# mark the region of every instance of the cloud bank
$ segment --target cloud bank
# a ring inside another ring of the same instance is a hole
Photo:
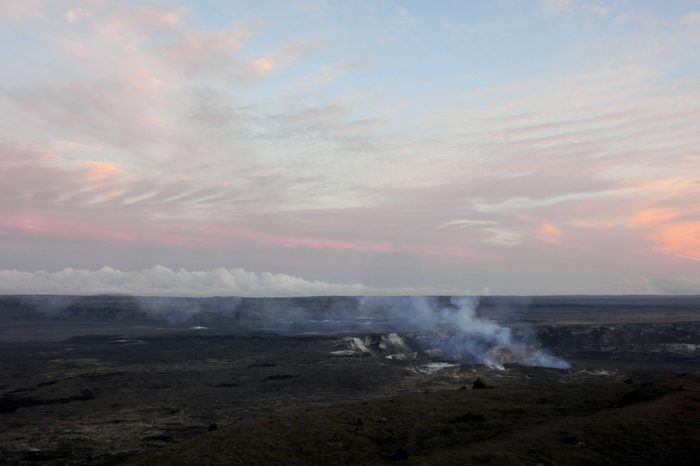
[[[454,296],[482,296],[494,294],[489,288],[471,289],[464,287],[375,287],[359,283],[336,283],[306,279],[286,274],[265,272],[254,272],[241,268],[217,268],[202,270],[173,269],[159,265],[154,267],[130,271],[124,271],[106,266],[96,270],[68,268],[52,272],[41,270],[32,272],[9,269],[0,269],[0,294],[50,294],[63,295],[124,294],[143,296],[203,297],[208,296],[268,297],[318,296],[405,296],[420,297],[433,295]],[[648,279],[633,285],[638,294],[664,294],[677,295],[700,294],[700,279],[693,277],[679,277],[670,275]]]
[[[320,281],[309,281],[285,274],[257,273],[238,268],[229,269],[221,268],[203,271],[190,271],[185,269],[173,270],[163,266],[157,266],[152,268],[134,271],[122,271],[107,267],[96,270],[66,268],[56,272],[37,271],[32,273],[14,270],[0,270],[0,294],[74,294],[119,293],[147,296],[210,296],[214,295],[233,296],[299,296],[322,295],[357,295],[368,291],[362,284],[339,284]]]

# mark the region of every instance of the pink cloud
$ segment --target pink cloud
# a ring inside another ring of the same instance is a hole
[[[86,180],[90,183],[101,183],[113,179],[120,171],[119,167],[116,163],[105,161],[97,161],[87,160],[82,162],[82,164],[86,169]]]
[[[650,238],[658,242],[657,251],[664,253],[673,254],[696,260],[700,260],[700,222],[696,221],[673,223],[661,226],[655,230],[650,234]]]
[[[90,17],[91,13],[85,9],[79,8],[73,8],[75,9],[70,9],[66,11],[64,16],[66,21],[69,23],[74,23],[84,18]]]
[[[87,222],[75,216],[68,215],[44,214],[33,212],[19,212],[15,213],[5,213],[0,220],[0,229],[9,233],[20,233],[32,236],[99,240],[109,242],[134,242],[134,235],[123,230],[104,226],[96,222]]]
[[[655,226],[673,219],[679,216],[681,214],[677,210],[668,208],[646,208],[637,212],[627,220],[627,225],[634,227]]]
[[[0,216],[3,209],[17,208],[38,203],[45,203],[50,192],[70,192],[82,187],[80,170],[62,165],[59,161],[59,157],[53,152],[41,146],[35,145],[13,144],[0,145]]]
[[[138,69],[129,71],[121,75],[122,80],[129,86],[134,89],[141,92],[151,92],[161,90],[163,87],[163,81],[153,70],[143,67]]]
[[[462,247],[453,245],[417,244],[408,244],[406,245],[397,245],[396,250],[398,252],[404,252],[418,255],[437,256],[462,259],[474,259],[476,254]]]
[[[277,235],[242,229],[225,227],[209,228],[205,227],[202,231],[207,242],[225,244],[226,238],[246,239],[259,245],[289,248],[299,248],[315,250],[329,250],[353,252],[398,253],[421,255],[451,257],[463,259],[477,257],[474,253],[462,247],[453,245],[406,242],[376,241],[365,241],[282,235]]]
[[[537,231],[537,236],[541,241],[550,242],[558,242],[562,235],[562,230],[555,225],[547,222],[540,224]]]
[[[40,17],[46,4],[46,0],[24,0],[18,1],[11,0],[0,3],[0,18],[5,18],[17,21],[27,19],[34,19]]]
[[[41,146],[32,144],[4,144],[0,143],[0,167],[5,167],[23,165],[21,166],[36,164],[48,161],[57,157],[51,151]]]
[[[25,116],[40,119],[44,127],[54,131],[62,137],[76,137],[90,141],[99,141],[99,146],[117,148],[122,147],[134,150],[136,145],[152,143],[165,144],[173,140],[171,132],[175,130],[167,123],[169,116],[169,102],[162,100],[156,92],[134,92],[134,86],[138,86],[145,91],[147,86],[154,88],[156,81],[138,83],[138,75],[132,75],[125,79],[90,79],[41,85],[35,84],[18,89],[11,97],[14,104],[25,109]],[[134,64],[130,61],[124,61],[124,66],[133,68]],[[41,106],[34,105],[38,99],[45,104]]]
[[[273,67],[272,61],[265,57],[261,57],[253,61],[253,67],[257,73],[263,75],[267,74],[272,71]]]
[[[656,197],[669,198],[681,196],[700,188],[700,184],[694,179],[683,176],[671,176],[669,177],[661,177],[639,180],[634,180],[623,184],[622,187],[643,193],[647,193]]]
[[[253,246],[305,249],[363,253],[391,253],[430,256],[438,256],[459,259],[474,259],[476,255],[460,246],[441,244],[415,243],[398,243],[386,241],[356,241],[352,240],[286,235],[277,235],[263,232],[203,223],[183,225],[183,222],[167,221],[151,222],[147,228],[137,224],[127,217],[118,218],[105,212],[88,216],[76,213],[40,213],[33,211],[6,212],[0,220],[0,230],[9,233],[17,233],[38,237],[48,237],[89,240],[99,242],[165,246],[174,247],[199,247],[219,249],[236,249]]]
[[[189,76],[193,76],[211,73],[242,75],[251,72],[246,67],[244,60],[237,56],[244,43],[252,37],[257,29],[257,25],[253,23],[240,23],[220,31],[189,31],[180,38],[169,41],[162,46],[160,52],[168,66],[173,69],[180,70]]]

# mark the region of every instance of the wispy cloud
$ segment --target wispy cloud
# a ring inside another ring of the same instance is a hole
[[[464,26],[439,35],[441,21],[414,5],[402,9],[390,4],[349,10],[341,5],[292,10],[299,22],[283,22],[253,6],[214,19],[199,3],[131,6],[120,2],[4,2],[1,9],[9,37],[26,38],[23,56],[8,52],[9,66],[0,81],[0,236],[45,241],[82,241],[99,244],[256,252],[274,262],[279,252],[303,251],[289,267],[303,267],[324,255],[346,254],[370,264],[392,264],[417,280],[451,281],[450,287],[477,268],[486,278],[509,274],[504,265],[543,257],[541,274],[553,274],[570,266],[599,271],[607,257],[599,251],[614,250],[621,264],[636,264],[611,273],[630,274],[639,284],[662,266],[664,274],[689,273],[700,253],[697,243],[700,189],[700,91],[696,50],[700,43],[693,7],[672,16],[626,2],[558,1],[532,2],[527,15],[508,15],[508,5],[492,4],[479,18],[460,6],[449,20]],[[507,48],[488,32],[510,25]],[[567,18],[568,39],[562,41],[561,17]]]

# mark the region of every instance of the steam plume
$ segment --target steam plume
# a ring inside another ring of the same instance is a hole
[[[518,332],[495,321],[478,317],[476,311],[478,304],[478,297],[450,297],[450,306],[439,306],[436,299],[427,297],[386,298],[374,297],[361,299],[361,309],[365,312],[385,314],[399,329],[407,329],[423,331],[435,335],[431,340],[431,346],[440,350],[443,357],[459,361],[501,367],[507,363],[558,368],[570,368],[569,364],[542,349],[532,334],[522,329]]]

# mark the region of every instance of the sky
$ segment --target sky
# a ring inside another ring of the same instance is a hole
[[[235,1],[0,0],[0,293],[85,293],[114,292],[166,295],[474,294],[700,294],[700,35],[700,1],[600,0],[388,1],[279,0]]]

